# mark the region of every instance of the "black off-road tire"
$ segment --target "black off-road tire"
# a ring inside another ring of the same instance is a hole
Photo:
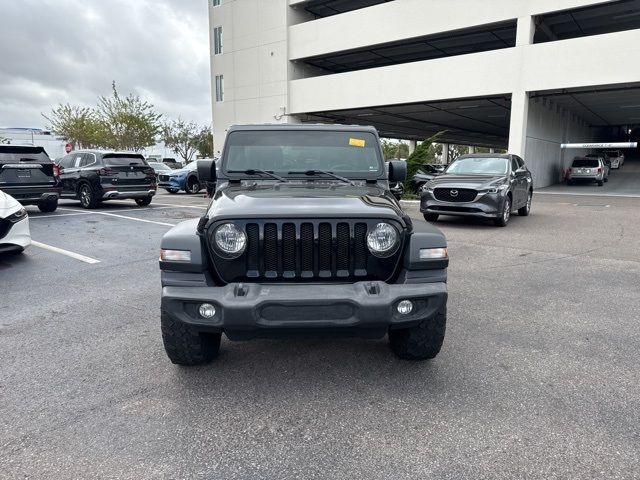
[[[171,362],[178,365],[191,366],[205,364],[213,360],[217,355],[219,351],[221,339],[221,333],[207,333],[199,332],[187,324],[173,319],[167,314],[163,312],[161,314],[161,325],[162,335],[165,351]]]
[[[57,209],[58,205],[58,199],[56,198],[54,199],[50,199],[40,203],[37,205],[40,211],[46,213],[54,212]]]
[[[389,330],[389,340],[392,351],[400,358],[408,360],[425,360],[435,358],[440,351],[444,340],[446,327],[446,309],[436,314],[433,318],[424,320],[420,324],[410,328]]]
[[[151,195],[147,197],[141,198],[136,198],[135,201],[138,206],[147,206],[151,203],[152,199]]]
[[[496,226],[502,227],[506,227],[509,221],[511,215],[511,211],[513,206],[512,200],[510,196],[507,196],[504,201],[503,210],[499,217],[494,219],[493,221]]]
[[[439,216],[439,214],[433,213],[425,213],[424,215],[423,213],[424,219],[428,222],[435,222],[438,220]]]
[[[526,205],[518,209],[518,212],[519,216],[528,216],[530,212],[533,192],[529,189]]]
[[[98,199],[92,187],[88,183],[84,183],[79,187],[78,194],[80,200],[82,208],[91,209],[97,208],[100,204],[100,200]]]

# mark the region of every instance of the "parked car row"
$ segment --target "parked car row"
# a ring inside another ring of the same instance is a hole
[[[612,169],[619,169],[624,163],[624,154],[619,150],[614,150],[591,154],[574,158],[571,165],[565,172],[565,182],[570,185],[580,182],[587,182],[591,183],[595,182],[598,186],[602,186],[608,181],[610,173]]]

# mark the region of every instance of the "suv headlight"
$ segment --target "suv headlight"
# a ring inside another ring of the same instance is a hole
[[[21,209],[15,212],[7,217],[7,220],[12,223],[15,223],[27,217],[27,212],[25,208],[21,208]]]
[[[503,184],[496,187],[491,188],[483,190],[483,193],[487,193],[492,194],[500,193],[508,189],[510,185],[506,184]]]
[[[399,235],[397,229],[390,224],[381,222],[377,224],[375,228],[369,231],[367,235],[367,245],[371,253],[375,256],[383,258],[390,256],[397,250],[399,243]]]
[[[214,234],[215,243],[222,254],[228,258],[235,258],[241,255],[246,247],[247,239],[245,232],[233,223],[226,223],[217,227]]]

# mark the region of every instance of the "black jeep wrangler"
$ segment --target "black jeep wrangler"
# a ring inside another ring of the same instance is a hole
[[[201,161],[198,167],[201,181],[217,182],[217,189],[204,217],[183,222],[165,234],[161,244],[160,267],[162,271],[161,327],[165,349],[173,364],[192,365],[208,362],[217,355],[223,331],[231,341],[279,335],[324,333],[380,338],[388,333],[392,350],[404,359],[428,359],[437,356],[445,336],[447,290],[446,285],[448,260],[445,237],[439,230],[421,221],[413,224],[389,190],[389,182],[404,181],[406,174],[405,162],[390,162],[387,175],[376,129],[368,127],[331,125],[268,125],[230,127],[217,172],[213,161]]]

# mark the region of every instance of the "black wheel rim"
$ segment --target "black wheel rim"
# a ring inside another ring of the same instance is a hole
[[[80,195],[81,204],[84,206],[88,206],[91,202],[91,194],[88,188],[89,187],[83,186],[81,190]]]

